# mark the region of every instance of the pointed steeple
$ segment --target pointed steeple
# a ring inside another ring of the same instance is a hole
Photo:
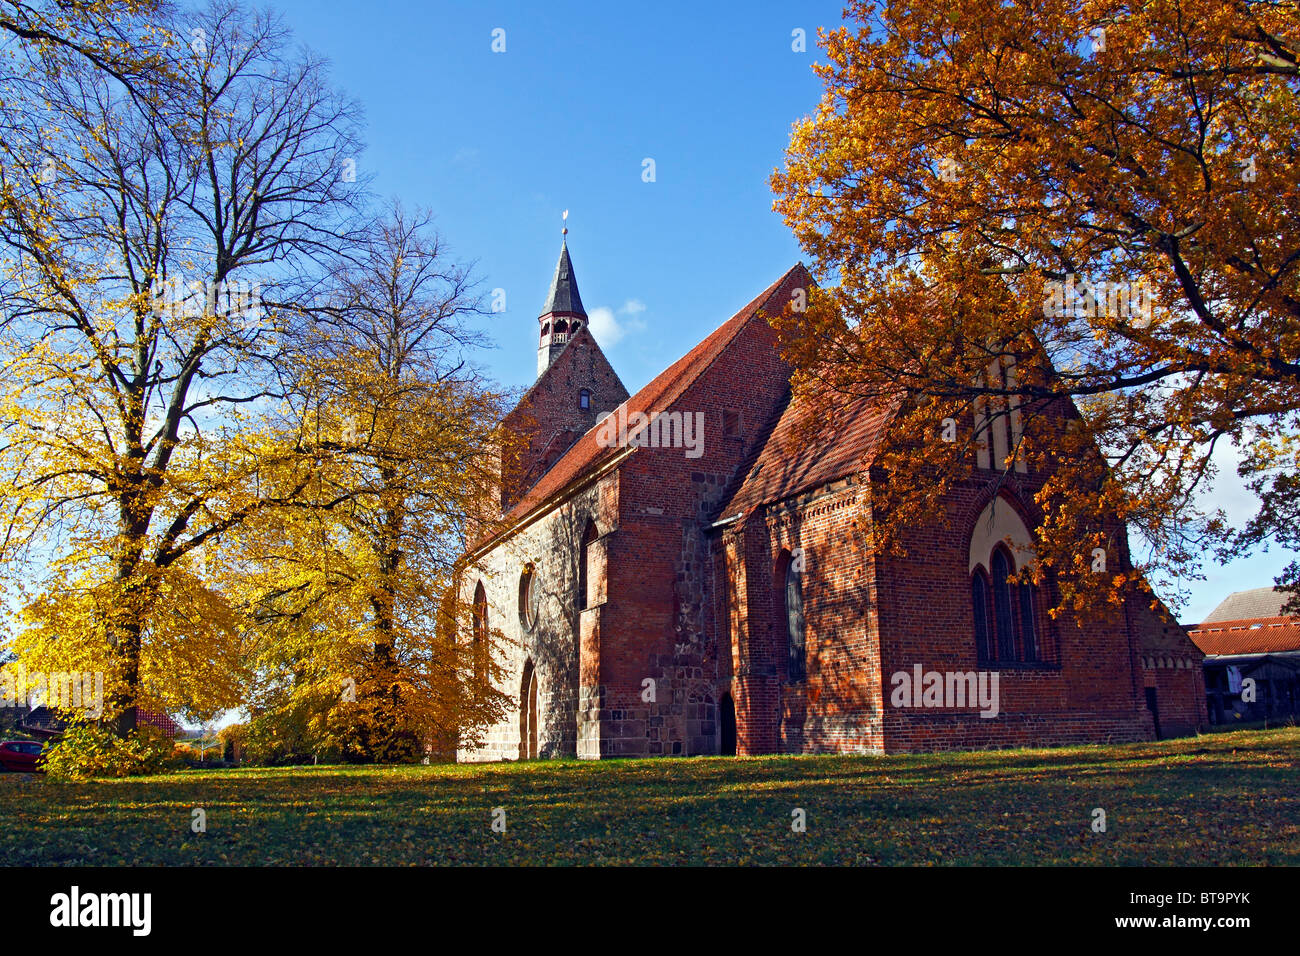
[[[582,304],[568,249],[567,238],[562,241],[562,248],[546,302],[542,311],[542,317],[549,315],[559,315],[586,318],[587,316]]]
[[[546,302],[539,317],[540,333],[538,352],[538,378],[542,375],[572,336],[586,324],[588,316],[582,304],[567,246],[567,224],[562,231],[562,247]],[[567,222],[567,209],[564,216]]]

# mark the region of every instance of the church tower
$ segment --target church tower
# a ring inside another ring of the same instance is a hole
[[[630,396],[590,331],[587,314],[581,300],[567,246],[567,226],[560,255],[539,321],[538,378],[502,422],[506,429],[521,439],[510,461],[502,461],[502,508],[509,508],[584,434],[597,424],[599,413],[614,410]]]
[[[540,338],[538,350],[538,379],[546,371],[571,338],[587,325],[587,315],[581,301],[567,246],[567,226],[563,231],[566,237],[562,241],[562,248],[546,302],[538,320],[540,324]]]

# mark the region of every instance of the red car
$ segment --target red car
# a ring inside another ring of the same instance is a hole
[[[38,765],[43,747],[42,743],[26,741],[5,741],[0,743],[0,769],[25,772],[40,772]]]

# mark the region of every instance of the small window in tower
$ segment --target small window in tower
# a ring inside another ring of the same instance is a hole
[[[589,389],[581,389],[579,396],[579,407],[583,410],[589,410],[591,406],[591,394]]]
[[[741,428],[740,415],[739,411],[735,410],[723,410],[723,433],[724,437],[736,437],[740,435]]]

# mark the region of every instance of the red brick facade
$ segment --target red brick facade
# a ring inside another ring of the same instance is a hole
[[[514,460],[506,465],[507,476],[503,484],[502,506],[507,508],[569,449],[575,441],[595,425],[599,413],[615,408],[628,398],[628,392],[585,325],[567,338],[565,346],[557,351],[547,368],[506,418],[504,425],[521,439]]]
[[[806,448],[789,441],[790,379],[767,320],[813,280],[799,265],[617,410],[631,424],[636,412],[691,416],[703,426],[699,448],[608,441],[610,428],[592,427],[552,461],[537,453],[549,434],[578,427],[562,395],[580,376],[617,383],[593,338],[581,362],[559,352],[551,370],[566,386],[530,393],[530,412],[538,421],[529,455],[540,465],[508,504],[508,533],[473,552],[465,588],[484,582],[505,640],[500,649],[512,696],[524,674],[539,674],[545,711],[538,753],[587,757],[717,754],[734,746],[736,753],[895,752],[1151,739],[1155,732],[1145,687],[1155,686],[1164,734],[1193,732],[1204,720],[1198,653],[1179,626],[1134,607],[1086,622],[1048,621],[1044,594],[1017,608],[1018,620],[1033,619],[1030,660],[978,659],[972,608],[972,574],[987,574],[997,542],[985,542],[977,525],[993,513],[1009,527],[1033,527],[1029,503],[1041,477],[972,468],[972,479],[947,501],[949,526],[915,530],[905,559],[873,559],[866,550],[871,520],[870,450],[887,420],[865,412],[844,428],[831,447]],[[899,705],[894,687],[918,667],[924,672],[997,675],[996,705],[919,706]],[[537,626],[518,623],[509,603],[524,563],[542,569],[550,599]],[[513,758],[521,753],[517,719],[491,731],[485,747],[461,750],[461,759]],[[1156,646],[1193,665],[1165,674],[1143,666]],[[791,656],[787,624],[793,601],[802,607],[804,654]]]

